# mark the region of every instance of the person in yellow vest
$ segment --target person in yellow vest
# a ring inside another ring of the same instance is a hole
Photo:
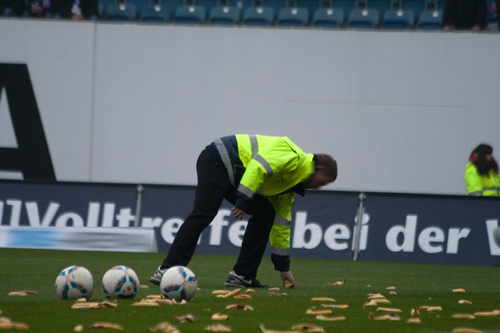
[[[288,280],[294,287],[296,283],[290,271],[290,234],[291,212],[296,194],[304,196],[306,189],[318,189],[337,180],[337,163],[331,156],[324,154],[306,154],[287,137],[238,134],[217,139],[207,146],[200,154],[196,165],[198,181],[193,209],[179,229],[166,258],[151,277],[150,282],[159,285],[163,274],[168,268],[179,265],[186,266],[190,261],[194,253],[200,234],[214,219],[224,199],[233,204],[232,213],[236,219],[242,219],[246,213],[250,215],[237,261],[224,284],[233,287],[269,287],[255,279],[269,238],[271,243],[271,259],[274,264],[275,270],[279,271],[283,286]]]
[[[471,196],[500,196],[500,178],[498,165],[493,156],[493,149],[490,145],[484,144],[479,144],[472,152],[469,158],[469,162],[466,167],[465,172],[465,181],[467,188],[467,194]]]

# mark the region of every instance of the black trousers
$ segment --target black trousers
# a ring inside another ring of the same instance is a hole
[[[194,253],[201,232],[210,224],[217,214],[224,198],[234,204],[236,190],[231,184],[226,171],[216,164],[209,151],[206,149],[201,152],[196,165],[198,181],[193,209],[179,229],[167,257],[162,264],[162,268],[167,268],[178,265],[186,266],[190,261]],[[275,216],[275,211],[273,206],[266,198],[255,195],[245,213],[251,215],[245,231],[239,256],[233,269],[237,274],[253,280],[257,275],[257,271],[264,253]]]

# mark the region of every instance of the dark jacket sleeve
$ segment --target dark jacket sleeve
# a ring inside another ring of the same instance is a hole
[[[271,259],[275,267],[275,270],[282,272],[285,272],[290,270],[290,256],[284,256],[275,254],[271,254]]]

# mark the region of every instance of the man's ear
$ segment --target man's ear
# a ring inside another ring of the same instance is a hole
[[[325,168],[324,167],[320,165],[316,165],[315,168],[315,172],[320,171],[321,171]]]

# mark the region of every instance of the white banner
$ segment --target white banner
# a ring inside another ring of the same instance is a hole
[[[0,247],[11,248],[26,248],[47,249],[70,250],[99,251],[138,252],[157,252],[156,240],[152,229],[137,228],[107,228],[99,227],[93,228],[89,227],[81,228],[63,228],[51,227],[43,228],[21,227],[0,227]]]

